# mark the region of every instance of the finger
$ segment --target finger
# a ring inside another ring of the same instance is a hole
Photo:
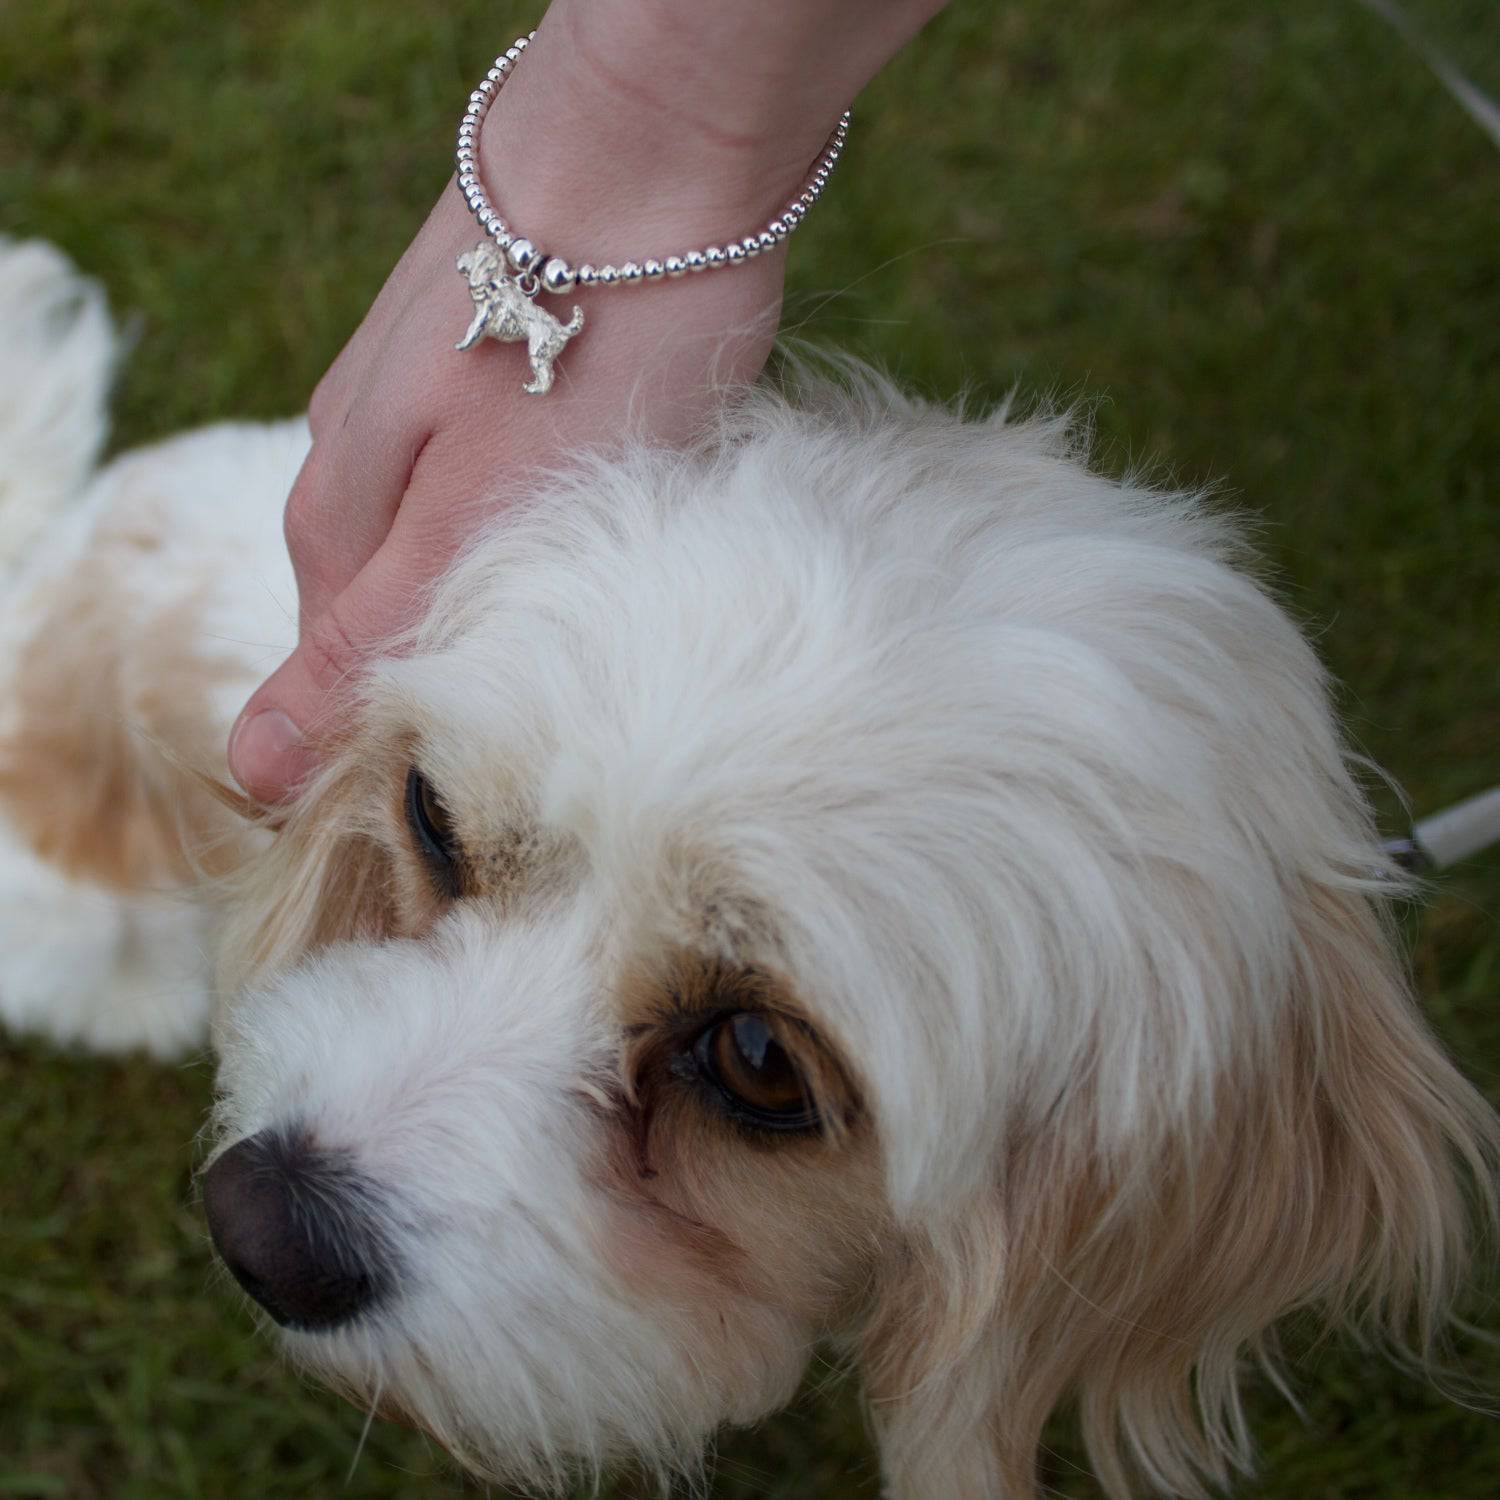
[[[320,763],[320,748],[328,743],[348,705],[361,670],[404,625],[401,607],[420,593],[420,583],[409,576],[410,561],[383,549],[321,613],[304,624],[297,648],[252,696],[241,713],[229,740],[229,766],[234,777],[251,796],[269,805],[292,797]]]
[[[288,498],[283,527],[298,584],[300,624],[316,620],[364,567],[384,543],[413,478],[415,464],[436,424],[453,421],[455,408],[479,403],[493,377],[482,365],[451,366],[451,346],[420,303],[406,298],[403,289],[413,274],[404,256],[365,320],[316,388],[308,418],[314,441]]]
[[[333,434],[314,442],[289,493],[282,524],[298,587],[300,624],[316,620],[372,559],[388,536],[427,435],[422,429],[403,430],[356,418],[353,413]]]
[[[291,798],[319,763],[319,746],[327,743],[352,699],[351,688],[364,666],[419,617],[431,586],[475,527],[476,506],[448,498],[476,494],[475,458],[467,446],[453,441],[428,446],[388,536],[361,570],[315,615],[305,614],[297,649],[248,701],[230,737],[229,760],[232,773],[249,794],[268,804]]]

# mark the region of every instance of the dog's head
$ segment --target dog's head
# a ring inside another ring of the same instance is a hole
[[[456,267],[466,278],[472,291],[506,277],[507,269],[504,256],[487,244],[480,244],[472,250],[461,253],[456,259]]]
[[[718,1424],[753,1420],[787,1400],[820,1340],[861,1365],[893,1494],[953,1498],[1027,1492],[1044,1417],[1076,1398],[1095,1465],[1113,1493],[1131,1468],[1180,1493],[1245,1461],[1235,1370],[1280,1315],[1310,1304],[1426,1337],[1445,1309],[1466,1238],[1462,1158],[1485,1179],[1494,1125],[1415,1018],[1376,899],[1384,875],[1367,810],[1347,771],[1318,665],[1294,626],[1235,565],[1234,537],[1197,504],[1090,476],[1056,424],[967,423],[882,396],[756,407],[709,452],[602,463],[500,524],[449,577],[415,640],[370,672],[354,729],[239,887],[226,960],[239,992],[221,1022],[221,1141],[205,1190],[219,1247],[300,1362],[361,1400],[409,1417],[475,1469],[539,1485],[628,1453],[665,1468],[691,1462]]]

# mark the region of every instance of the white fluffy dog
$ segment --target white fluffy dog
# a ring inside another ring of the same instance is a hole
[[[0,1017],[95,1045],[181,1049],[214,1017],[222,1093],[204,1197],[218,1248],[298,1362],[359,1400],[422,1426],[471,1469],[541,1489],[618,1458],[689,1468],[720,1424],[752,1422],[788,1400],[820,1342],[859,1367],[891,1497],[913,1500],[1032,1496],[1043,1421],[1073,1401],[1104,1490],[1196,1495],[1248,1463],[1238,1378],[1283,1314],[1309,1307],[1429,1346],[1464,1270],[1471,1193],[1488,1214],[1497,1122],[1420,1021],[1380,904],[1391,879],[1307,641],[1251,575],[1236,527],[1197,501],[1091,475],[1061,421],[966,420],[866,381],[750,400],[703,449],[589,462],[483,535],[434,596],[422,626],[355,686],[354,727],[326,746],[326,768],[279,828],[241,819],[210,793],[230,713],[290,642],[293,592],[279,537],[280,504],[308,442],[304,425],[215,427],[121,459],[94,476],[112,337],[97,296],[42,246],[0,251],[0,490],[8,582],[0,750]],[[196,862],[224,897],[212,911],[160,893],[191,884]]]

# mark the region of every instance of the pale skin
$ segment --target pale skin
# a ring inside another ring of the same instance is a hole
[[[543,397],[522,392],[527,366],[520,349],[486,340],[465,354],[454,351],[473,309],[455,258],[479,242],[480,230],[450,183],[310,401],[313,446],[287,502],[286,537],[299,588],[299,646],[250,699],[230,736],[230,769],[250,794],[267,805],[289,799],[317,765],[318,745],[337,725],[343,686],[366,659],[418,615],[424,593],[474,532],[526,490],[535,473],[562,465],[581,448],[610,446],[631,432],[668,445],[690,440],[730,392],[759,375],[771,348],[784,290],[785,245],[739,267],[634,289],[587,290],[546,302],[565,321],[577,304],[588,325],[558,360],[556,385]],[[842,109],[947,0],[769,0],[755,4],[686,0],[553,0],[532,44],[490,111],[480,138],[481,176],[499,212],[535,242],[579,265],[680,253],[757,231],[796,191]],[[511,38],[484,38],[492,54]]]

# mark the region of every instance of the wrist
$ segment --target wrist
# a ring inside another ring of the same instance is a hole
[[[691,14],[711,17],[707,30],[664,26],[663,19],[679,8],[674,0],[653,4],[635,0],[555,0],[535,39],[497,97],[478,139],[478,171],[498,211],[527,237],[576,263],[660,256],[737,239],[760,228],[797,193],[846,103],[840,88],[796,51],[788,35],[768,36],[750,64],[724,55],[731,45],[747,46],[742,22],[724,19],[743,7],[693,6]]]

